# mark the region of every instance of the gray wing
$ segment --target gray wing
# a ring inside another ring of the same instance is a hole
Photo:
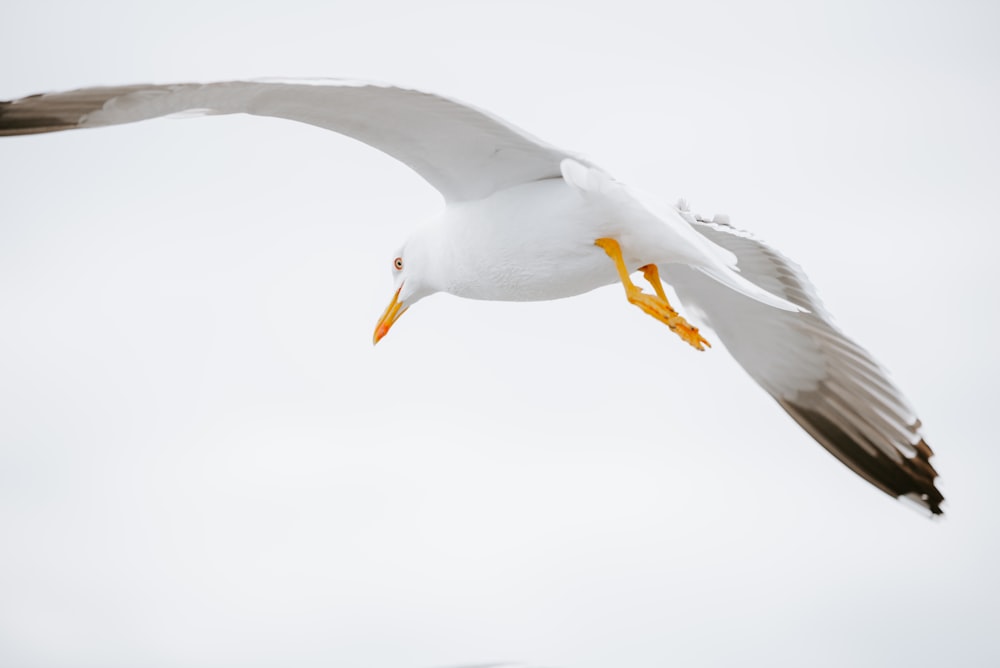
[[[682,211],[693,227],[710,240],[735,253],[743,276],[757,285],[808,310],[807,314],[783,311],[755,302],[684,266],[668,266],[663,272],[686,306],[702,313],[723,344],[742,366],[810,434],[844,464],[890,496],[910,498],[937,515],[944,497],[933,484],[937,474],[929,460],[934,455],[920,433],[921,424],[904,396],[873,357],[836,327],[801,268],[766,244],[724,222],[703,220]]]
[[[332,130],[369,144],[408,165],[451,201],[475,200],[512,185],[560,176],[559,161],[572,156],[533,137],[485,111],[436,95],[371,82],[325,80],[240,81],[199,84],[145,85],[87,88],[72,91],[37,95],[0,103],[0,136],[27,134],[122,124],[189,111],[217,114],[243,113],[289,119]]]

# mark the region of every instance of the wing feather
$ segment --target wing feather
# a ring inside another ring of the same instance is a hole
[[[733,292],[685,266],[665,267],[665,278],[674,286],[682,302],[702,313],[721,341],[743,367],[813,437],[844,464],[887,494],[912,500],[938,515],[944,498],[935,485],[936,472],[930,462],[933,453],[921,436],[921,423],[904,396],[875,358],[837,328],[802,268],[766,244],[726,223],[709,221],[682,211],[692,227],[710,240],[735,253],[743,277],[807,310],[800,313],[772,309]]]
[[[282,118],[306,123],[347,135],[381,150],[411,167],[452,202],[479,199],[508,186],[560,176],[560,160],[576,156],[547,144],[487,112],[438,95],[381,84],[332,80],[241,81],[200,84],[144,85],[88,88],[65,92],[41,94],[0,103],[0,136],[39,133],[133,122],[195,110],[211,114],[243,113]]]

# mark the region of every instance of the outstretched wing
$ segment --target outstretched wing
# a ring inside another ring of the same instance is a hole
[[[240,81],[200,84],[140,85],[88,88],[65,92],[42,94],[0,103],[0,136],[36,133],[128,123],[192,110],[210,114],[243,113],[289,119],[332,130],[369,144],[408,165],[442,193],[449,202],[479,199],[506,187],[560,175],[560,161],[572,155],[548,145],[487,112],[440,96],[386,85],[342,80],[290,80],[286,81]]]
[[[938,515],[943,497],[933,483],[937,474],[929,461],[933,454],[920,433],[921,423],[899,389],[871,355],[836,327],[801,268],[766,244],[724,222],[703,220],[682,211],[693,227],[705,237],[736,254],[743,277],[809,311],[800,313],[778,310],[753,301],[684,266],[669,266],[663,271],[684,304],[700,312],[735,359],[811,435],[844,464],[889,495],[911,499]]]

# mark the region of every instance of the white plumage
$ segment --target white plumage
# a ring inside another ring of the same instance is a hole
[[[684,304],[704,317],[733,356],[804,428],[841,461],[891,496],[910,498],[937,514],[942,500],[916,415],[877,361],[836,328],[801,269],[767,245],[721,221],[697,219],[683,207],[667,207],[618,182],[585,159],[549,145],[482,110],[440,96],[386,85],[340,80],[259,81],[91,88],[0,102],[0,136],[120,124],[185,112],[216,114],[244,113],[290,119],[335,131],[367,143],[407,164],[442,193],[446,205],[441,215],[415,230],[394,259],[396,294],[380,325],[379,339],[407,308],[433,292],[444,291],[468,298],[517,301],[557,299],[619,281],[614,263],[594,241],[614,239],[628,271],[658,265]]]

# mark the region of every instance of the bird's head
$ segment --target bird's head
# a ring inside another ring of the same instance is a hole
[[[421,299],[437,291],[433,275],[436,264],[433,259],[426,234],[415,234],[395,254],[391,266],[395,289],[391,302],[377,322],[373,337],[373,344],[377,344],[388,332],[393,325],[407,309]]]

